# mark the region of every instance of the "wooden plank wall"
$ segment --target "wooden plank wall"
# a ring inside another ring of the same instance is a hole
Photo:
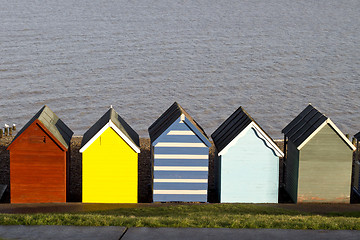
[[[319,132],[300,150],[299,181],[298,202],[342,202],[349,203],[350,201],[351,178],[352,170],[352,160],[353,152],[348,146],[329,125],[327,125]]]
[[[32,123],[19,138],[10,151],[10,171],[11,203],[32,203],[55,202],[66,202],[66,157],[67,153],[61,150],[55,142],[35,123]]]
[[[265,142],[257,135],[255,130],[251,128],[223,155],[221,157],[221,194],[220,198],[221,202],[227,202],[231,203],[235,202],[246,203],[278,203],[279,176],[279,157],[276,156],[272,149],[266,146]]]
[[[160,202],[181,201],[188,202],[207,202],[208,174],[209,149],[193,132],[179,117],[156,141],[153,153],[154,165],[153,202]]]
[[[285,171],[285,188],[287,192],[291,198],[295,203],[297,202],[298,184],[299,164],[299,152],[294,144],[289,140],[287,146],[287,158],[285,164],[286,164]]]
[[[138,203],[138,155],[112,128],[108,128],[105,132],[94,141],[83,153],[82,181],[83,189],[82,193],[83,195],[82,199],[84,203]]]

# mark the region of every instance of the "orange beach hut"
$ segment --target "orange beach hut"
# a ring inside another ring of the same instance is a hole
[[[19,132],[8,147],[10,154],[10,199],[11,203],[35,203],[58,202],[66,202],[68,178],[68,170],[70,158],[70,142],[73,132],[51,111],[49,107],[44,106]]]

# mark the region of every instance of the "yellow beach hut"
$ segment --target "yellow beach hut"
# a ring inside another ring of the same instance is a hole
[[[86,203],[138,203],[138,153],[140,153],[139,136],[118,114],[112,107],[84,134],[80,150],[82,154],[82,201]]]

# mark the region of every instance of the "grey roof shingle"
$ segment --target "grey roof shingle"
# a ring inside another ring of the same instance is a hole
[[[310,104],[281,131],[290,139],[289,140],[294,143],[296,147],[300,146],[316,129],[328,119],[325,115],[320,112]]]
[[[151,141],[152,142],[156,140],[165,130],[169,128],[172,123],[182,115],[180,114],[184,114],[189,121],[199,130],[204,137],[208,140],[208,138],[206,134],[202,128],[200,126],[177,102],[175,102],[153,123],[148,129]]]
[[[53,112],[51,110],[48,106],[45,105],[30,119],[18,133],[13,140],[12,143],[33,123],[37,118],[65,148],[68,149],[70,145],[70,141],[72,137],[73,133],[70,128],[68,128],[62,120]]]
[[[358,140],[360,140],[360,132],[357,133],[357,135],[356,133],[354,137]]]
[[[216,148],[219,153],[222,150],[241,132],[252,122],[252,118],[247,114],[241,106],[240,107],[218,127],[211,136],[214,142]]]
[[[252,122],[254,122],[268,137],[268,138],[272,140],[272,139],[256,122],[244,109],[244,108],[240,106],[237,110],[218,127],[211,136],[218,152],[220,152],[239,134]]]
[[[99,120],[86,131],[83,137],[81,145],[81,148],[89,141],[111,120],[122,133],[133,143],[138,147],[140,148],[139,139],[139,135],[126,123],[124,119],[122,119],[116,111],[111,107]]]

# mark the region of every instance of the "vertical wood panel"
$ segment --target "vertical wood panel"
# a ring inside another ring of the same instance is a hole
[[[285,188],[287,192],[291,198],[295,203],[297,202],[298,190],[298,185],[299,165],[299,152],[296,147],[292,142],[293,141],[289,140],[287,146],[288,149],[287,152],[286,166],[285,173],[286,174],[285,179]]]
[[[112,128],[108,128],[105,132],[88,147],[83,153],[83,202],[88,203],[138,203],[138,155]]]
[[[360,190],[359,188],[360,178],[359,174],[360,168],[360,164],[357,160],[354,165],[354,187],[358,190]]]
[[[268,146],[267,147],[263,140],[259,138],[254,130],[250,129],[247,133],[236,142],[225,154],[221,156],[221,194],[220,198],[221,202],[263,203],[277,203],[278,201],[279,164],[279,159]]]
[[[350,202],[350,196],[352,165],[352,151],[347,145],[328,124],[323,129],[306,144],[300,151],[299,184],[298,201],[302,201],[307,202],[311,201],[320,202]]]
[[[62,151],[54,141],[33,122],[28,128],[19,138],[16,144],[10,149],[10,175],[11,203],[31,203],[54,202],[66,202],[66,158],[67,152]]]

